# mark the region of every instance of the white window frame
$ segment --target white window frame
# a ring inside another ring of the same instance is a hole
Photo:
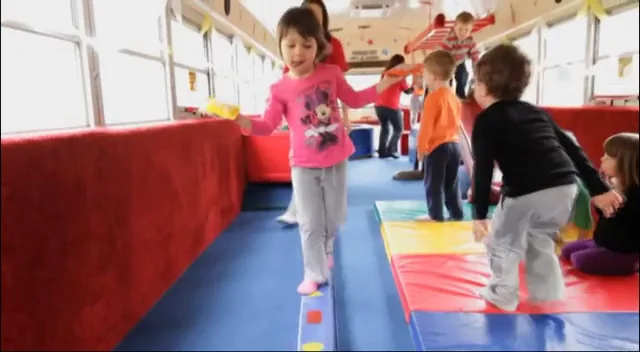
[[[95,50],[90,44],[89,38],[93,32],[92,22],[89,16],[91,13],[91,0],[70,0],[70,9],[72,16],[72,26],[70,31],[63,31],[40,27],[35,24],[25,22],[17,20],[7,19],[2,21],[1,26],[7,28],[35,35],[53,38],[73,43],[77,45],[79,49],[79,60],[84,94],[85,100],[86,126],[80,128],[93,127],[101,125],[100,116],[100,103],[97,95],[95,80],[92,78],[91,69],[95,64],[93,54]],[[17,132],[11,135],[27,134],[58,131],[47,130],[41,131],[35,131]],[[65,128],[61,130],[74,130],[79,128]]]
[[[175,70],[177,68],[185,69],[187,70],[206,75],[208,84],[208,96],[213,96],[213,85],[212,52],[210,42],[211,31],[208,31],[201,39],[205,55],[205,64],[202,66],[195,66],[191,64],[182,63],[176,60],[174,55],[170,55],[171,78],[172,76],[174,82],[171,82],[171,87],[174,103],[178,111],[182,111],[187,107],[179,105],[177,96]],[[187,27],[195,31],[200,31],[199,26],[195,24],[195,22],[183,17],[182,20],[182,25]],[[167,22],[168,24],[168,33],[171,44],[170,47],[174,48],[173,44],[174,40],[172,33],[173,20],[170,17]],[[179,114],[175,114],[176,117]]]
[[[600,19],[596,18],[594,16],[593,25],[593,36],[590,42],[592,46],[590,51],[591,59],[591,67],[594,67],[600,61],[610,60],[614,57],[609,53],[600,55],[599,51],[599,47],[601,23]],[[611,17],[625,12],[632,11],[638,12],[640,8],[637,2],[630,5],[622,6],[611,9],[607,12]],[[589,76],[590,85],[590,89],[588,93],[587,101],[591,101],[595,96],[595,74]],[[631,50],[625,53],[631,56],[640,55],[640,50]],[[628,94],[631,96],[638,95],[638,91]],[[638,72],[634,73],[638,75]]]
[[[594,33],[593,28],[594,16],[590,13],[587,17],[587,33],[584,34],[588,37],[586,41],[587,45],[584,49],[585,53],[582,60],[574,61],[570,61],[554,64],[546,65],[547,51],[546,43],[545,39],[546,33],[540,33],[539,39],[540,43],[539,57],[540,57],[539,79],[538,100],[537,98],[538,104],[543,104],[544,71],[562,66],[568,66],[578,64],[584,62],[585,66],[585,74],[584,78],[585,82],[583,90],[583,97],[581,106],[588,102],[588,97],[592,86],[591,81],[586,73],[590,68],[593,62],[589,58],[589,54],[592,50],[592,46]],[[548,28],[550,29],[556,26],[576,19],[576,14],[572,14],[572,15],[547,24]]]

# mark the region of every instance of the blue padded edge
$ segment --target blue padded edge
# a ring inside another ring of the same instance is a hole
[[[417,351],[424,351],[554,351],[638,351],[640,347],[639,336],[639,313],[575,313],[530,315],[522,314],[505,314],[422,312],[411,312],[411,332]]]
[[[322,294],[319,296],[305,296],[301,298],[301,303],[298,336],[298,351],[303,351],[303,344],[314,342],[323,344],[323,349],[313,349],[319,351],[336,351],[336,330],[334,296],[334,286],[331,279],[328,284],[321,287],[317,290]],[[307,324],[307,313],[311,310],[318,310],[322,312],[322,320],[320,324]]]

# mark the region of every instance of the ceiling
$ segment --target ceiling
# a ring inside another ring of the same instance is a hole
[[[479,16],[483,16],[495,7],[496,0],[324,0],[330,15],[330,28],[337,37],[345,38],[355,34],[360,35],[365,31],[367,36],[388,35],[390,28],[399,28],[402,33],[394,33],[403,37],[410,38],[425,28],[438,13],[444,13],[447,18],[452,18],[461,11],[469,11]],[[280,16],[289,8],[300,5],[301,0],[241,0],[241,3],[261,21],[269,30],[274,31]]]

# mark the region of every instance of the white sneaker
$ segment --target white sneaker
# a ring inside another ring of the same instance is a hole
[[[434,221],[428,216],[430,215],[420,215],[415,218],[416,221]]]
[[[276,220],[283,223],[291,225],[297,224],[297,220],[295,215],[289,212],[285,212],[285,213],[277,217]]]

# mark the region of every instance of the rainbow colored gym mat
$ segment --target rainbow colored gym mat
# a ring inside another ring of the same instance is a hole
[[[495,351],[544,350],[586,351],[593,350],[638,350],[640,346],[639,319],[639,275],[621,278],[589,276],[575,271],[564,263],[566,296],[563,301],[534,305],[527,303],[526,283],[521,282],[521,304],[516,312],[507,313],[487,305],[476,293],[486,285],[490,276],[484,246],[474,243],[470,221],[435,223],[413,221],[414,217],[426,213],[426,203],[418,201],[378,201],[375,205],[387,254],[416,349],[420,351],[435,350]],[[573,240],[577,234],[576,228],[568,227],[562,234],[564,240]],[[471,208],[465,205],[466,213]]]

